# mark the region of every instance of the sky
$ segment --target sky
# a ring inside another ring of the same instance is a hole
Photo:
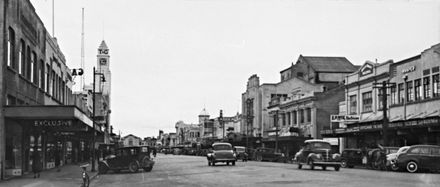
[[[249,77],[256,73],[260,78],[260,83],[275,83],[280,81],[280,71],[290,66],[301,54],[307,56],[344,56],[356,65],[362,65],[366,60],[381,62],[389,60],[399,61],[419,54],[424,50],[440,42],[440,1],[430,0],[368,0],[362,1],[348,0],[139,0],[55,0],[54,23],[55,36],[70,68],[79,68],[81,60],[81,9],[85,10],[84,26],[85,30],[85,83],[92,83],[92,68],[97,65],[96,54],[99,45],[104,38],[110,50],[110,67],[112,75],[111,106],[111,124],[115,130],[123,135],[133,134],[140,137],[157,136],[159,129],[169,132],[175,132],[175,123],[180,120],[189,123],[197,123],[200,112],[205,108],[212,117],[218,117],[220,108],[225,116],[232,116],[241,111],[241,94],[246,91],[246,84]],[[47,29],[52,33],[52,0],[30,0]],[[78,90],[80,78],[76,78],[74,90]]]

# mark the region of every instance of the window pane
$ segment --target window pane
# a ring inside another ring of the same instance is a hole
[[[362,94],[363,108],[363,112],[368,112],[372,111],[372,92],[370,91],[371,92],[366,92]]]
[[[433,81],[432,79],[433,85],[433,97],[439,97],[440,95],[440,87],[439,82],[440,84],[440,79],[439,74],[435,74],[437,75],[433,75]]]
[[[418,79],[414,81],[414,92],[415,90],[414,96],[416,101],[420,100],[421,98],[421,91],[422,93],[421,86],[421,81],[422,80]]]
[[[413,86],[413,82],[411,81],[407,82],[406,83],[407,89],[406,87],[407,93],[406,95],[407,99],[406,98],[407,102],[410,102],[414,101],[414,95]]]
[[[349,97],[350,99],[350,104],[349,102],[350,106],[350,114],[357,114],[357,95],[353,95]]]
[[[430,92],[431,94],[430,87],[430,77],[427,77],[423,78],[423,96],[426,100],[426,98],[430,98]]]

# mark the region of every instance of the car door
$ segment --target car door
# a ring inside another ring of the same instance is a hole
[[[303,149],[303,150],[301,158],[302,160],[300,161],[305,163],[307,162],[307,158],[308,156],[312,151],[312,149],[311,144],[306,144]]]
[[[434,170],[439,170],[440,168],[440,148],[438,147],[432,147],[431,149],[430,160],[430,164]]]
[[[115,156],[108,159],[107,158],[107,162],[110,168],[119,168],[120,166],[120,161],[122,157],[122,150],[120,149],[115,151]]]
[[[418,154],[419,160],[420,169],[421,168],[431,168],[431,163],[430,148],[428,147],[420,147],[419,156]]]

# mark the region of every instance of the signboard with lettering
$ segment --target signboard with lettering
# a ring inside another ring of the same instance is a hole
[[[404,74],[415,71],[416,69],[416,67],[414,66],[410,66],[410,67],[403,69],[402,72]]]
[[[358,115],[331,115],[330,118],[331,122],[358,122],[360,120],[360,116]]]
[[[72,120],[34,120],[33,125],[35,127],[71,127],[73,124]]]

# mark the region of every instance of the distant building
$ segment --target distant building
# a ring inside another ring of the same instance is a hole
[[[291,105],[301,100],[307,95],[313,97],[315,93],[321,93],[337,87],[342,84],[345,76],[357,70],[355,66],[344,57],[324,57],[304,56],[300,55],[296,63],[285,69],[280,72],[280,82],[273,84],[264,83],[260,84],[258,75],[252,75],[247,82],[247,89],[242,95],[242,125],[241,132],[251,140],[247,144],[253,145],[261,139],[265,142],[259,146],[274,146],[275,142],[274,133],[275,122],[281,123],[285,122],[286,126],[293,127],[293,119],[300,119],[299,123],[304,123],[307,121],[301,122],[301,119],[307,119],[309,115],[310,121],[324,119],[325,116],[316,115],[315,110],[304,105],[297,105],[300,107],[289,107],[283,105],[289,101]],[[320,137],[319,131],[320,127],[311,124],[302,126],[303,130],[301,134],[290,134],[290,136],[298,136],[316,138]],[[339,93],[343,97],[343,92]]]
[[[199,124],[187,124],[182,121],[178,121],[175,125],[176,130],[177,142],[178,146],[180,144],[188,144],[197,143],[199,140],[200,142],[201,126],[200,128]]]
[[[128,135],[123,137],[122,138],[122,142],[124,143],[122,143],[124,147],[131,146],[137,146],[142,145],[142,140],[141,138],[131,134]]]

